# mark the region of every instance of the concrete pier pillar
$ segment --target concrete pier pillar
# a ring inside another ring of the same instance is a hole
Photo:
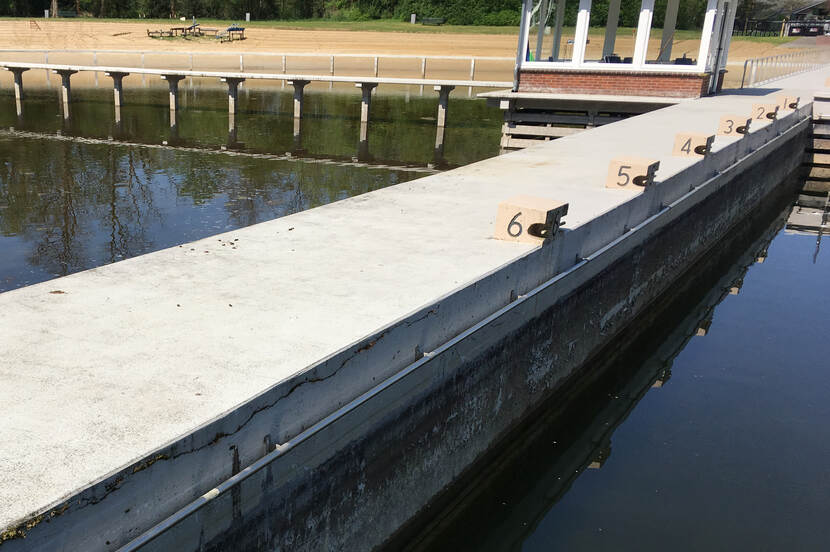
[[[60,95],[63,111],[64,119],[70,119],[70,110],[71,92],[70,81],[71,75],[78,71],[72,70],[53,70],[53,73],[60,75],[61,79],[61,90]]]
[[[238,91],[239,85],[246,79],[242,78],[238,78],[224,77],[219,80],[228,84],[228,105],[229,113],[234,115],[237,113],[238,99]]]
[[[177,111],[178,107],[178,98],[179,82],[186,77],[178,75],[161,75],[161,79],[168,81],[169,87],[169,107],[171,112]]]
[[[14,89],[17,116],[21,117],[23,113],[23,94],[22,73],[28,70],[28,68],[5,68],[13,73]]]
[[[293,137],[294,151],[298,153],[303,152],[302,143],[302,120],[299,118],[294,118],[293,133]]]
[[[360,138],[358,146],[358,151],[357,160],[361,162],[367,162],[372,160],[369,149],[368,130],[368,122],[361,122],[360,127]]]
[[[355,86],[361,88],[362,92],[361,109],[361,125],[369,123],[369,115],[371,103],[371,99],[372,91],[378,86],[377,83],[356,83]]]
[[[294,80],[287,83],[294,87],[294,97],[293,101],[294,107],[294,119],[301,119],[303,111],[304,89],[306,85],[308,85],[310,81],[304,80]]]
[[[129,75],[129,73],[123,72],[106,72],[105,74],[113,79],[114,106],[119,109],[123,104],[123,78]]]
[[[227,142],[227,147],[231,149],[237,146],[237,128],[235,118],[235,113],[229,111],[228,137]]]
[[[446,124],[448,107],[449,93],[456,87],[447,85],[443,85],[439,86],[435,86],[433,90],[439,92],[439,96],[437,120],[437,126],[442,129]]]

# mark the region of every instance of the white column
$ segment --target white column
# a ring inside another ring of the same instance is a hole
[[[654,0],[643,0],[641,6],[635,43],[635,48],[633,56],[633,65],[636,67],[643,67],[646,63],[648,44],[654,8]]]
[[[572,64],[577,65],[581,65],[584,61],[586,47],[590,20],[591,0],[580,0],[575,30],[573,54]]]
[[[531,24],[532,0],[523,0],[519,37],[515,68],[514,69],[514,83],[513,90],[517,92],[519,85],[519,70],[524,62],[526,53],[528,46],[529,29]]]
[[[555,62],[560,58],[560,48],[562,36],[562,31],[564,18],[565,0],[557,0],[555,16],[555,20],[553,28],[553,34],[552,57]]]
[[[718,0],[708,0],[706,13],[701,32],[701,42],[698,57],[697,70],[701,72],[706,72],[709,62],[709,55],[713,32],[715,28],[715,24],[718,2]]]
[[[535,53],[535,61],[541,61],[543,48],[544,33],[548,16],[548,9],[551,0],[540,0],[541,2],[539,13],[539,20],[537,36],[537,41]]]
[[[672,46],[676,25],[677,16],[678,12],[679,0],[668,0],[663,27],[660,53],[658,57],[658,62],[665,63],[671,61]]]
[[[621,0],[610,0],[608,11],[607,23],[602,56],[604,57],[613,54],[615,47],[615,43],[619,19],[620,7]]]
[[[721,60],[720,62],[721,68],[725,68],[727,63],[729,50],[733,33],[736,13],[738,2],[737,0],[730,0],[728,10],[725,15],[726,19],[726,24],[724,27],[724,34],[722,38],[723,50],[721,54]]]

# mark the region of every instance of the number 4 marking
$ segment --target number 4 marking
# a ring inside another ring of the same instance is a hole
[[[691,138],[689,138],[684,144],[681,148],[681,151],[687,154],[691,154]]]

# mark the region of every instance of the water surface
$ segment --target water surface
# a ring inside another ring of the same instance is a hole
[[[443,511],[443,521],[426,532],[412,548],[418,550],[532,551],[667,550],[827,550],[830,536],[826,521],[830,515],[830,472],[823,461],[830,456],[830,343],[826,336],[830,309],[830,255],[817,244],[817,237],[783,230],[785,211],[767,231],[772,240],[753,243],[723,268],[714,267],[691,283],[683,298],[623,356],[611,360],[610,375],[580,394],[564,411],[554,406],[539,414],[539,423],[519,436],[484,471],[459,502]]]
[[[459,99],[453,103],[444,149],[436,152],[435,98],[401,94],[377,95],[373,101],[368,143],[359,143],[359,97],[351,93],[308,92],[300,136],[295,138],[291,89],[255,89],[242,93],[235,133],[230,133],[225,91],[215,87],[183,87],[176,127],[171,129],[166,89],[129,85],[125,79],[125,102],[119,125],[115,120],[110,88],[73,88],[71,119],[64,122],[54,90],[27,88],[22,119],[17,117],[8,89],[0,97],[0,292],[5,291],[279,217],[431,174],[433,169],[471,163],[498,153],[501,113],[482,102]]]

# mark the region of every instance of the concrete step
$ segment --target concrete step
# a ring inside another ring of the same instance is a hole
[[[627,117],[612,115],[596,115],[592,118],[583,113],[545,113],[533,112],[516,111],[505,113],[505,121],[509,123],[535,123],[558,124],[575,124],[586,125],[590,124],[599,125],[615,122],[625,119]]]
[[[575,127],[542,126],[536,125],[521,125],[514,123],[505,123],[502,128],[503,135],[511,135],[546,137],[559,137],[568,136],[586,129]]]

